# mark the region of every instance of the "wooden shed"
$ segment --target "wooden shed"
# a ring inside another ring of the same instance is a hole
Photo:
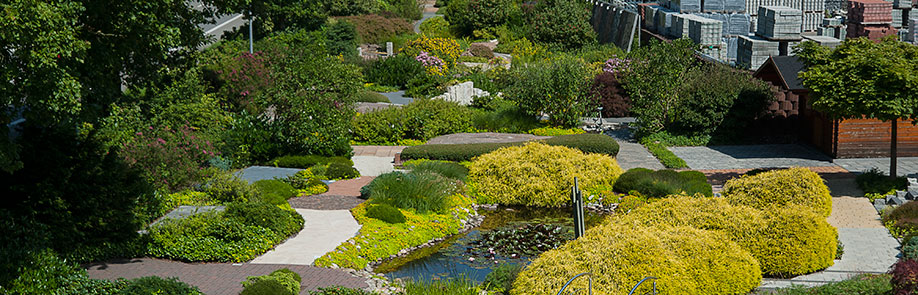
[[[798,73],[804,70],[804,64],[794,56],[772,56],[752,75],[771,84],[776,88],[776,101],[769,106],[768,111],[773,117],[783,117],[796,126],[797,135],[801,141],[808,143],[834,158],[889,157],[891,123],[872,119],[833,120],[824,114],[810,108],[808,104],[809,90],[804,87],[798,77]],[[898,157],[918,157],[918,127],[908,120],[900,120],[898,124]]]

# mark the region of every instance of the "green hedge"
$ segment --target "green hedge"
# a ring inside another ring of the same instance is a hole
[[[353,166],[353,161],[344,157],[330,157],[315,155],[289,155],[276,158],[268,162],[268,164],[278,167],[306,169],[316,165],[323,164],[340,163],[349,166]]]
[[[512,146],[521,146],[526,142],[515,142],[513,143],[484,143],[462,144],[432,144],[408,147],[401,152],[402,159],[425,159],[451,161],[461,162],[462,161],[469,161],[473,158],[496,150],[500,148]],[[608,136],[597,134],[576,134],[574,135],[563,135],[540,141],[545,144],[556,146],[563,146],[578,149],[587,153],[605,154],[615,157],[619,150],[619,145],[615,140]]]
[[[648,150],[655,157],[667,168],[677,169],[682,168],[688,168],[687,163],[682,159],[677,156],[664,145],[660,143],[652,142],[644,142],[643,144]]]
[[[707,179],[703,173],[696,171],[686,171],[678,172],[671,170],[661,170],[655,171],[644,168],[633,168],[622,174],[613,186],[615,192],[626,194],[633,190],[647,197],[663,197],[674,194],[683,194],[692,195],[699,193],[709,197],[713,195],[712,187],[707,183]]]

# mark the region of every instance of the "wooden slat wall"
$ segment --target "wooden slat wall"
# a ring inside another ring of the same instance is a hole
[[[836,142],[837,158],[872,157],[889,157],[891,123],[870,119],[850,119],[841,121],[838,125],[838,137]],[[900,120],[898,124],[898,156],[911,157],[918,156],[918,126],[913,125],[910,120]]]

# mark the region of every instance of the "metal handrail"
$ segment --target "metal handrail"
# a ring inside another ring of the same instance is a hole
[[[584,272],[577,275],[573,277],[565,284],[563,286],[561,289],[557,294],[557,295],[561,295],[564,291],[573,281],[579,277],[586,275],[588,276],[588,294],[592,295],[592,278],[591,276],[592,274],[588,272]]]
[[[650,276],[644,278],[635,285],[629,293],[629,295],[633,295],[634,293],[638,288],[641,284],[648,280],[652,280],[652,294],[656,294],[656,284],[655,280],[659,278],[651,276]]]

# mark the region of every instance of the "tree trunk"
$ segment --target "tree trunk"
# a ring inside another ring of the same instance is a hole
[[[890,177],[894,180],[897,176],[897,123],[898,119],[892,120],[891,129],[891,136],[890,157]]]

